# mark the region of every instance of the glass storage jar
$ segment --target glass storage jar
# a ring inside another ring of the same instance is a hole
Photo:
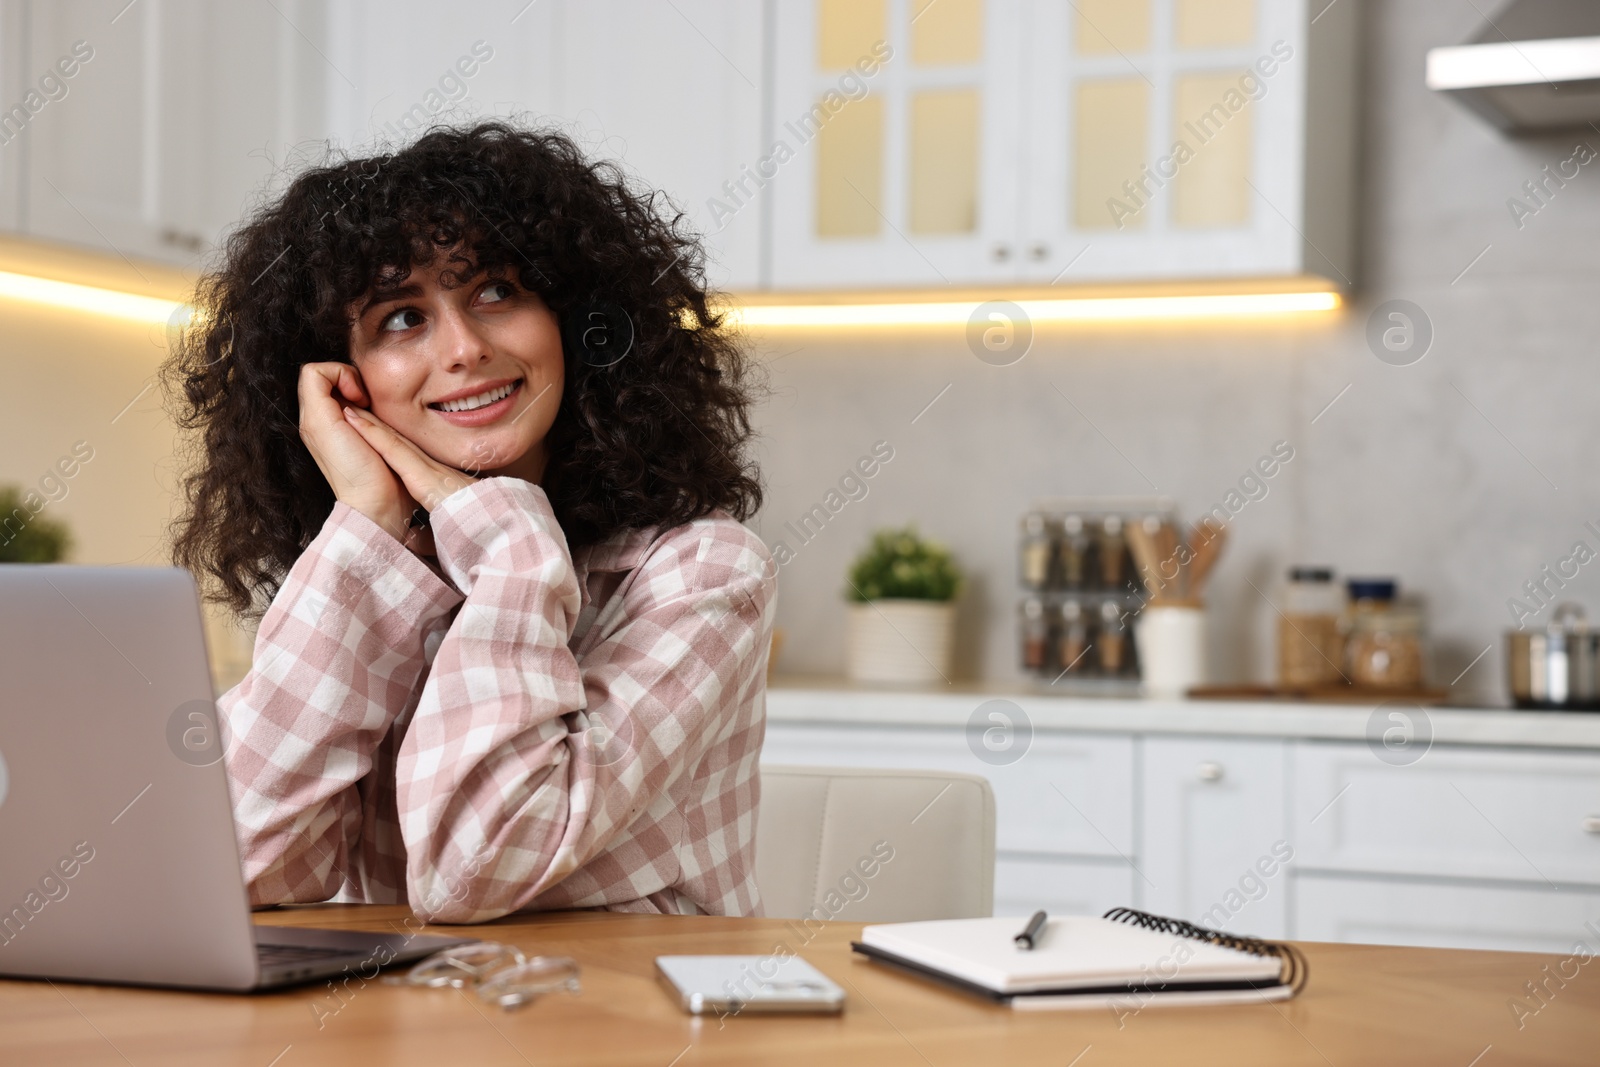
[[[1282,611],[1278,619],[1278,679],[1283,688],[1304,688],[1336,684],[1344,681],[1344,637],[1339,627],[1345,605],[1344,590],[1334,582],[1333,570],[1325,567],[1297,566],[1289,570]]]
[[[1348,582],[1350,604],[1347,614],[1346,664],[1349,678],[1356,685],[1393,690],[1421,688],[1423,682],[1423,615],[1417,606],[1403,603],[1397,598],[1397,583],[1389,579],[1352,580]]]

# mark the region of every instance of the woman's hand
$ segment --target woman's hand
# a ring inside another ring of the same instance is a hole
[[[345,407],[344,419],[398,479],[411,500],[419,502],[424,509],[431,511],[444,499],[459,490],[475,483],[473,476],[434,460],[408,439],[395,431],[368,411],[353,407]]]
[[[417,504],[393,469],[340,412],[355,410],[348,405],[371,403],[357,370],[349,364],[331,362],[303,364],[298,383],[300,436],[340,502],[361,513],[419,554],[432,554],[431,537],[421,546],[408,521]]]
[[[411,509],[404,487],[380,455],[355,432],[341,413],[351,404],[370,404],[370,399],[355,368],[347,363],[306,363],[301,369],[298,386],[300,436],[332,488],[338,500],[360,512],[399,539],[404,532]]]

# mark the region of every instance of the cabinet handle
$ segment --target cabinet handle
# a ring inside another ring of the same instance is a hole
[[[1030,258],[1035,261],[1043,261],[1049,256],[1049,249],[1048,245],[1042,242],[1037,242],[1030,246],[1029,251]]]
[[[1224,777],[1224,768],[1219,762],[1207,761],[1199,764],[1197,768],[1197,776],[1201,781],[1212,782],[1220,780]]]
[[[1600,835],[1600,816],[1592,816],[1585,817],[1582,823],[1582,828],[1584,832],[1591,834]]]
[[[1009,246],[1003,243],[994,245],[991,252],[992,259],[996,262],[1005,262],[1010,258],[1011,251]]]
[[[180,231],[172,227],[167,227],[160,232],[159,237],[164,244],[182,249],[191,252],[203,252],[207,247],[207,242],[203,237],[195,233]]]

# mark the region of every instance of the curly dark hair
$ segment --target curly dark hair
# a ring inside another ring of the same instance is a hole
[[[547,441],[550,457],[542,483],[572,548],[600,542],[620,529],[678,525],[722,508],[741,520],[761,506],[760,473],[748,457],[750,369],[735,336],[708,302],[702,248],[664,196],[639,189],[613,163],[590,163],[569,136],[500,120],[461,127],[437,127],[399,150],[307,169],[231,233],[197,287],[191,324],[176,332],[163,374],[180,428],[194,432],[182,512],[173,525],[173,560],[201,578],[210,598],[245,616],[258,615],[335,506],[333,492],[298,435],[297,380],[304,362],[349,361],[350,305],[377,286],[393,284],[413,269],[443,262],[442,285],[463,284],[485,271],[511,276],[543,298],[562,324],[565,376],[563,398]],[[633,346],[624,358],[594,358],[580,338],[594,314]]]

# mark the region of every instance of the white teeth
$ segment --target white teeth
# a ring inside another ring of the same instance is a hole
[[[473,397],[448,402],[438,405],[439,409],[448,412],[470,411],[499,401],[510,395],[517,386],[514,382]]]

